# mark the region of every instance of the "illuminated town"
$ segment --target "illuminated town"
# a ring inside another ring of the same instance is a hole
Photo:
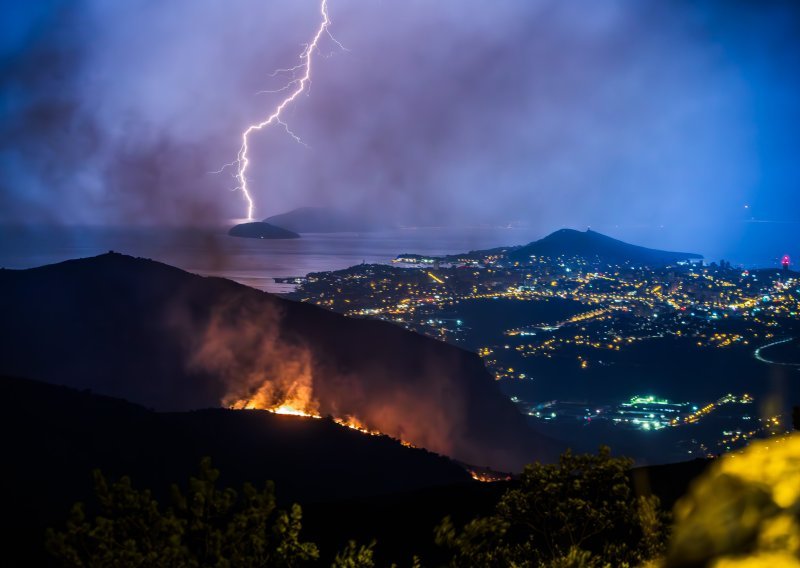
[[[773,363],[800,369],[800,361],[771,361],[770,352],[800,336],[800,278],[785,258],[781,269],[745,270],[724,261],[707,264],[695,259],[659,266],[605,263],[598,258],[530,256],[527,262],[513,259],[508,248],[442,257],[401,254],[389,265],[365,264],[334,272],[313,273],[300,280],[293,297],[351,316],[381,319],[476,352],[503,389],[536,426],[551,432],[601,423],[613,426],[615,432],[687,431],[669,443],[685,455],[713,455],[742,446],[753,437],[783,432],[790,427],[786,407],[767,409],[760,398],[762,389],[749,387]],[[675,375],[688,375],[687,380],[675,380]],[[642,388],[655,394],[641,397]]]

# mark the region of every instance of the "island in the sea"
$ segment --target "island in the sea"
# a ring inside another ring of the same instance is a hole
[[[264,222],[248,222],[233,226],[227,233],[231,236],[246,238],[269,239],[293,239],[300,238],[300,235],[295,232]]]

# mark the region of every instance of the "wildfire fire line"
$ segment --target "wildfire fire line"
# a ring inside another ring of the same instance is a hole
[[[470,476],[475,480],[481,482],[488,483],[502,481],[509,481],[512,479],[511,475],[504,473],[489,471],[479,471],[468,469]]]
[[[301,399],[290,399],[275,405],[263,405],[252,399],[241,399],[229,406],[233,410],[264,410],[276,414],[296,416],[317,419],[322,419],[321,415],[315,411],[310,411],[309,403]],[[413,444],[405,440],[395,438],[377,430],[371,429],[355,417],[348,415],[343,418],[339,417],[333,417],[333,422],[343,427],[349,428],[370,436],[385,436],[397,441],[405,447],[416,448]],[[481,470],[464,465],[467,471],[474,480],[485,483],[510,480],[512,478],[509,474],[492,471],[488,469]]]
[[[318,405],[313,397],[311,388],[299,382],[294,382],[289,389],[276,399],[274,391],[266,384],[250,398],[241,398],[228,405],[233,410],[263,410],[276,414],[295,416],[321,420],[322,416],[318,410]],[[347,415],[343,417],[332,417],[333,422],[343,427],[349,428],[370,436],[384,436],[397,441],[405,447],[416,448],[413,444],[405,440],[395,438],[378,430],[372,429],[352,415]],[[504,481],[512,479],[509,474],[493,471],[487,468],[477,468],[466,464],[462,464],[473,479],[480,482],[489,482]]]
[[[284,401],[277,405],[263,405],[252,399],[242,399],[230,405],[230,408],[236,410],[264,410],[276,414],[298,416],[317,419],[323,418],[318,412],[310,410],[309,404],[305,401],[297,399],[288,400]],[[398,441],[405,447],[415,448],[416,446],[405,440],[395,438],[377,430],[371,429],[354,417],[349,415],[344,417],[333,417],[333,421],[338,425],[352,429],[371,436],[385,436]]]

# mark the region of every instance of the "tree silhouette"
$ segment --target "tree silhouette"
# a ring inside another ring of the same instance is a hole
[[[516,566],[520,567],[557,566],[601,566],[609,563],[613,566],[637,565],[654,557],[660,552],[664,536],[664,515],[660,512],[656,497],[637,497],[632,490],[629,476],[632,460],[611,457],[609,448],[603,446],[597,455],[576,455],[566,452],[557,464],[534,464],[527,466],[522,474],[519,487],[508,491],[499,502],[493,515],[471,521],[459,532],[448,517],[436,528],[436,542],[452,551],[451,566]]]
[[[149,490],[136,490],[127,476],[112,484],[98,471],[94,472],[96,503],[89,507],[76,503],[63,530],[49,529],[46,536],[47,549],[63,565],[73,567],[246,567],[296,568],[317,564],[320,556],[317,545],[301,540],[302,511],[296,504],[286,511],[276,506],[274,485],[267,481],[261,490],[245,483],[240,492],[230,488],[218,488],[219,471],[213,468],[209,458],[202,459],[198,476],[190,478],[185,492],[173,485],[170,507],[161,507]],[[526,466],[518,486],[504,493],[491,516],[475,519],[458,531],[448,516],[435,530],[436,543],[449,549],[449,566],[585,568],[640,565],[660,554],[664,538],[663,517],[655,497],[637,497],[632,490],[629,475],[631,460],[611,457],[609,448],[603,448],[595,455],[574,455],[567,451],[557,464]],[[352,540],[333,560],[332,568],[375,568],[375,541],[363,546]],[[414,556],[411,567],[419,568],[420,560]]]
[[[276,508],[273,483],[267,482],[261,491],[246,483],[240,494],[231,488],[217,489],[219,471],[213,468],[209,458],[201,460],[199,476],[190,478],[187,493],[183,494],[175,485],[172,489],[173,505],[163,511],[149,490],[138,490],[133,487],[130,478],[124,477],[111,485],[98,470],[94,472],[98,514],[90,520],[82,503],[74,505],[64,531],[48,530],[46,537],[47,549],[65,566],[138,566],[193,567],[197,566],[240,567],[270,566],[291,568],[305,565],[320,557],[315,544],[301,541],[300,536],[302,514],[299,506],[294,504],[288,512]]]

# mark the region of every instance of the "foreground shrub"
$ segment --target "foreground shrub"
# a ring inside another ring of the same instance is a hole
[[[675,526],[664,567],[712,566],[716,568],[763,566],[774,568],[794,567],[800,568],[800,433],[784,438],[753,442],[744,452],[724,455],[695,483],[687,495],[678,502],[675,509]]]
[[[206,458],[201,463],[199,477],[191,477],[186,495],[173,486],[173,505],[165,510],[161,508],[149,490],[136,490],[127,476],[110,485],[99,471],[94,472],[98,512],[92,519],[87,515],[85,506],[79,503],[74,506],[64,531],[48,530],[46,540],[47,548],[63,565],[77,567],[128,566],[135,567],[163,566],[168,567],[221,566],[251,567],[260,566],[291,567],[303,565],[318,558],[319,552],[314,544],[300,541],[301,509],[296,504],[287,512],[276,507],[273,483],[267,482],[261,491],[246,483],[240,494],[231,488],[219,489],[215,486],[220,472],[211,467],[210,459]]]
[[[637,497],[632,490],[628,473],[633,463],[629,459],[611,457],[609,449],[604,447],[595,455],[576,455],[566,452],[557,464],[534,464],[527,466],[522,474],[519,487],[508,491],[502,498],[491,516],[473,520],[459,531],[447,517],[437,529],[437,543],[450,549],[452,556],[450,565],[455,567],[496,566],[538,567],[543,566],[578,567],[639,565],[660,554],[664,535],[664,519],[655,497]]]

